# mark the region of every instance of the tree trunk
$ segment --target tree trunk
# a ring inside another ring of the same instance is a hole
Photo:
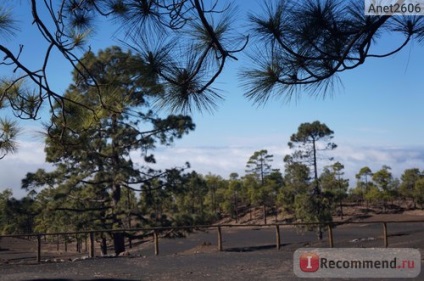
[[[120,157],[118,149],[118,144],[116,140],[117,128],[117,117],[115,113],[112,116],[112,169],[113,174],[112,193],[112,198],[113,204],[112,208],[114,224],[115,222],[121,228],[123,224],[121,219],[117,217],[116,211],[118,203],[121,199],[121,186],[119,182],[117,182],[116,178],[119,172],[120,166]],[[119,255],[120,253],[125,251],[125,239],[122,233],[114,233],[113,236],[115,254]]]
[[[275,214],[274,212],[275,216],[275,222],[278,222],[278,208],[279,207],[275,206]]]
[[[130,190],[131,189],[127,188],[127,200],[128,216],[128,228],[131,228],[132,226],[131,216],[132,204],[130,194]]]
[[[236,223],[238,222],[238,213],[237,198],[236,193],[234,193],[234,208]]]
[[[250,221],[252,220],[252,206],[249,206],[249,209]]]
[[[313,141],[313,160],[314,176],[314,180],[315,184],[314,191],[316,195],[319,194],[320,194],[320,190],[318,178],[317,160],[316,147],[315,138]]]
[[[124,233],[115,233],[113,234],[114,244],[114,248],[115,254],[117,257],[120,253],[125,252],[125,238],[123,234]]]
[[[101,250],[101,255],[103,256],[107,255],[107,242],[105,237],[102,237],[101,240],[101,246],[100,244]]]
[[[121,186],[118,184],[114,184],[113,187],[113,204],[112,208],[113,214],[113,219],[114,223],[117,223],[118,227],[122,228],[123,225],[122,220],[117,217],[116,211],[117,205],[121,197]],[[113,236],[114,245],[114,249],[116,256],[125,251],[125,238],[123,234],[121,233],[114,233]]]
[[[322,241],[323,237],[323,230],[321,225],[318,225],[318,230],[317,234],[319,242],[320,241]]]
[[[263,208],[263,215],[264,223],[266,226],[267,222],[267,213],[266,206],[264,203]]]
[[[211,190],[211,204],[212,212],[215,216],[217,212],[216,208],[215,195],[215,190],[213,187]]]

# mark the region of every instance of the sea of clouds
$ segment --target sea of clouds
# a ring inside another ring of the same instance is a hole
[[[219,175],[227,179],[229,174],[235,172],[243,177],[246,163],[251,155],[256,151],[262,149],[267,149],[269,154],[274,154],[273,168],[283,171],[284,167],[283,157],[291,152],[286,145],[271,145],[267,147],[258,147],[250,144],[237,146],[176,146],[160,147],[154,152],[157,163],[153,167],[159,169],[164,169],[176,166],[181,167],[187,162],[191,164],[191,169],[205,175],[209,173]],[[424,146],[404,147],[377,146],[355,145],[350,145],[341,145],[326,156],[333,156],[335,161],[340,161],[345,167],[345,177],[350,180],[350,186],[354,187],[356,183],[355,175],[363,166],[369,166],[373,172],[385,165],[391,166],[394,177],[399,178],[405,169],[412,168],[418,168],[424,171]],[[44,143],[39,140],[19,141],[19,151],[15,154],[8,155],[0,161],[0,192],[8,187],[12,189],[15,197],[22,197],[27,193],[21,189],[21,181],[28,172],[34,172],[40,168],[51,170],[54,166],[45,162]],[[131,157],[135,163],[143,164],[143,159],[138,152],[132,152]],[[321,161],[321,168],[326,162]]]

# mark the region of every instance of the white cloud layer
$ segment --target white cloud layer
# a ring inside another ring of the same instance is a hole
[[[251,155],[256,151],[262,149],[267,149],[269,153],[274,155],[273,168],[284,170],[283,156],[290,153],[286,145],[277,145],[265,147],[256,147],[252,145],[242,145],[238,146],[174,146],[158,148],[154,153],[157,161],[155,168],[162,169],[178,166],[183,166],[188,160],[192,169],[202,174],[218,174],[227,179],[232,171],[243,175],[246,163]],[[405,169],[414,168],[424,169],[424,146],[416,147],[384,147],[348,145],[339,145],[339,147],[330,154],[345,166],[345,176],[350,179],[350,185],[355,186],[355,175],[362,167],[368,166],[375,172],[384,165],[391,166],[394,177],[400,177]],[[45,163],[44,146],[41,141],[26,141],[19,144],[19,152],[15,154],[6,156],[0,163],[0,192],[6,188],[12,188],[15,196],[20,197],[26,194],[20,187],[21,181],[28,172],[33,172],[40,168],[50,169],[52,165]],[[137,156],[137,152],[131,155],[134,162],[141,161],[141,157]]]
[[[28,172],[35,172],[38,168],[50,169],[51,165],[45,162],[44,145],[42,142],[32,141],[22,141],[18,143],[18,153],[8,155],[0,161],[0,191],[1,191],[7,188],[12,188],[15,197],[21,197],[27,193],[21,189],[21,181]]]
[[[158,168],[165,168],[174,165],[181,165],[186,161],[190,162],[192,169],[204,174],[210,173],[222,175],[226,179],[231,172],[236,172],[243,176],[246,163],[251,155],[256,151],[263,148],[250,146],[241,146],[227,147],[218,146],[214,147],[171,147],[162,149],[156,153],[157,163]],[[355,186],[355,175],[362,167],[367,166],[373,171],[379,170],[384,165],[391,166],[394,177],[400,177],[405,169],[414,168],[418,168],[424,171],[424,146],[420,147],[390,147],[358,146],[352,145],[346,146],[340,145],[337,149],[328,154],[328,156],[333,156],[335,161],[341,162],[345,167],[345,176],[350,179],[351,186]],[[284,170],[283,157],[291,152],[285,145],[277,146],[264,147],[269,153],[274,155],[273,168]],[[325,163],[320,163],[321,168]]]

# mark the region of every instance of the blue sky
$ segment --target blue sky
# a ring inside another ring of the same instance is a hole
[[[407,46],[401,53],[385,59],[369,59],[363,66],[340,75],[341,83],[326,99],[309,97],[305,94],[298,99],[287,103],[282,100],[271,100],[268,104],[258,107],[243,97],[243,92],[237,73],[246,61],[242,54],[238,62],[230,64],[214,86],[221,89],[224,99],[214,114],[194,112],[193,117],[197,129],[170,147],[159,147],[156,153],[159,169],[182,164],[186,161],[190,162],[193,169],[203,174],[212,173],[226,177],[232,172],[237,172],[242,176],[247,159],[257,150],[266,149],[274,156],[274,168],[284,169],[282,159],[289,151],[287,145],[290,135],[295,133],[300,123],[318,120],[325,123],[335,132],[334,141],[339,147],[330,154],[345,165],[346,176],[350,178],[350,185],[355,186],[354,176],[362,166],[368,166],[374,171],[380,169],[382,165],[390,165],[396,178],[400,176],[404,169],[416,167],[424,170],[424,118],[423,114],[424,96],[424,83],[422,74],[424,62],[423,45],[416,42]],[[13,189],[16,195],[24,194],[20,190],[20,181],[26,173],[49,165],[44,163],[43,141],[35,131],[39,130],[40,122],[21,121],[24,131],[19,140],[20,146],[19,152],[0,161],[0,190],[8,187]],[[5,43],[17,49],[19,42],[25,45],[24,59],[37,66],[44,55],[44,46],[40,41],[34,27],[24,26],[17,38]],[[51,63],[50,73],[56,89],[65,90],[70,81],[70,68],[61,61]],[[101,29],[91,43],[94,50],[118,43],[110,39],[109,28]],[[387,33],[374,48],[378,50],[387,49],[399,42],[399,38]],[[23,24],[29,17],[29,11],[22,9],[15,9]],[[243,17],[246,9],[256,9],[256,3],[250,0],[249,4],[241,7],[240,16]],[[0,68],[1,76],[6,73]],[[133,154],[135,161],[139,156]],[[0,111],[0,116],[7,113]]]

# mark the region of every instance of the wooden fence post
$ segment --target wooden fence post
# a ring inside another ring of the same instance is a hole
[[[95,249],[94,236],[94,232],[90,232],[89,235],[90,244],[89,255],[90,258],[94,258],[95,254]]]
[[[81,241],[79,236],[78,235],[78,234],[75,235],[76,243],[76,252],[81,253]]]
[[[68,247],[68,240],[67,242],[68,238],[67,235],[64,235],[64,250],[66,253],[68,249],[67,245]]]
[[[328,226],[328,235],[329,243],[329,247],[332,248],[334,247],[333,234],[332,227],[330,223]]]
[[[279,225],[276,225],[276,249],[279,250],[280,250],[280,232]]]
[[[217,227],[218,237],[217,247],[218,245],[218,251],[222,251],[223,250],[222,243],[222,236],[221,227],[219,226]]]
[[[384,242],[384,247],[386,247],[387,249],[388,245],[388,236],[387,227],[387,223],[384,222],[383,224],[383,228]]]
[[[154,235],[154,245],[155,255],[159,255],[159,241],[158,234],[157,230],[154,230],[153,237]]]
[[[37,238],[37,263],[40,263],[41,261],[41,235],[39,234],[38,233]]]

